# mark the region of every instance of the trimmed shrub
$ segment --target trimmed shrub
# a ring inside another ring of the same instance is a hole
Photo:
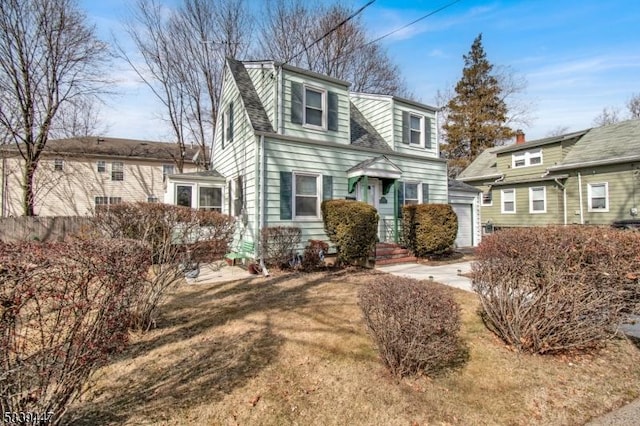
[[[483,319],[488,328],[510,345],[524,352],[544,354],[576,349],[585,350],[599,345],[615,334],[625,312],[634,309],[640,293],[640,238],[637,234],[601,227],[557,226],[532,229],[513,229],[503,230],[484,238],[476,252],[478,260],[473,266],[473,287],[481,301]]]
[[[169,288],[178,284],[184,277],[184,269],[215,257],[220,258],[227,250],[233,238],[234,228],[234,219],[214,211],[197,211],[193,209],[157,203],[124,203],[97,210],[94,219],[95,227],[105,238],[138,240],[149,246],[151,250],[150,259],[152,263],[150,274],[138,296],[137,302],[134,306],[136,328],[147,331],[155,322],[155,311]]]
[[[295,227],[275,226],[277,227],[266,227],[261,230],[261,255],[265,263],[269,266],[274,266],[282,269],[286,269],[290,267],[290,262],[295,256],[297,247],[301,244],[301,228]]]
[[[379,217],[377,211],[367,203],[348,200],[326,200],[321,203],[325,231],[330,240],[336,245],[338,262],[350,263],[365,262],[370,255],[376,243]]]
[[[43,244],[37,243],[0,244],[0,374],[0,405],[3,413],[51,413],[50,421],[32,422],[59,424],[66,407],[77,397],[90,374],[106,362],[109,356],[122,350],[128,340],[128,329],[131,323],[130,308],[148,273],[150,255],[146,246],[135,241],[97,241],[76,240],[62,243]]]
[[[407,205],[403,207],[402,230],[402,238],[404,245],[412,251],[415,256],[420,257],[425,257],[444,253],[450,250],[453,246],[457,235],[458,227],[457,216],[451,206],[447,204],[421,204],[417,205]]]
[[[375,278],[373,282],[360,288],[359,293],[359,303],[368,329],[377,346],[381,358],[392,374],[401,377],[422,371],[432,375],[441,373],[464,362],[468,357],[468,351],[459,337],[460,323],[460,308],[450,295],[443,289],[435,285],[389,275],[383,275]]]
[[[309,240],[309,244],[305,248],[302,260],[302,266],[303,270],[307,271],[311,271],[320,267],[324,265],[324,258],[327,254],[329,247],[328,243],[320,240]]]

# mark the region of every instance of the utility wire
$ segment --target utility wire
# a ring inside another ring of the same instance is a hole
[[[308,46],[307,46],[295,55],[285,62],[286,63],[291,61],[295,59],[310,48],[334,32],[339,28],[358,15],[362,12],[377,0],[370,0],[370,1],[342,21],[327,32],[322,36],[313,42]]]

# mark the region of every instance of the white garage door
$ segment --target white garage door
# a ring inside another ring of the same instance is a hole
[[[458,217],[458,234],[455,242],[457,247],[468,247],[472,246],[472,234],[473,230],[472,215],[472,204],[452,204],[452,207]]]

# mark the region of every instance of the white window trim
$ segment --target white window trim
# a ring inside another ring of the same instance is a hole
[[[596,183],[590,183],[587,185],[588,201],[588,212],[609,212],[609,199],[608,182],[600,182]],[[597,208],[592,208],[592,186],[599,186],[604,184],[605,192],[605,209]]]
[[[403,205],[408,205],[406,202],[407,198],[406,197],[406,185],[409,184],[413,184],[417,185],[417,204],[422,204],[423,200],[422,199],[422,187],[421,182],[415,181],[403,181]]]
[[[98,160],[96,163],[96,171],[99,173],[106,173],[107,169],[106,162],[105,160]],[[100,169],[102,165],[102,170],[100,170]]]
[[[197,196],[196,202],[197,208],[199,211],[202,207],[203,208],[200,204],[200,189],[203,188],[217,188],[221,190],[220,209],[219,213],[222,213],[224,208],[225,200],[224,195],[225,197],[225,190],[224,186],[218,185],[199,185],[198,184],[196,198]],[[209,206],[212,207],[218,207],[216,206]]]
[[[409,129],[409,146],[420,147],[425,147],[424,138],[425,138],[424,131],[424,116],[422,115],[410,112],[409,115],[409,121],[408,125]],[[414,117],[419,119],[419,129],[415,130],[411,127],[411,119]],[[414,131],[417,131],[420,134],[419,143],[414,143],[410,141],[412,140],[411,136]]]
[[[489,203],[485,203],[484,198],[485,191],[480,194],[481,202],[481,206],[486,207],[494,206],[493,205],[493,190],[491,189],[485,192],[491,195],[491,200]]]
[[[322,193],[322,175],[318,173],[294,171],[292,173],[292,200],[291,198],[292,216],[293,220],[308,221],[314,221],[321,219],[320,206],[323,194]],[[297,195],[296,180],[296,176],[310,176],[316,178],[316,216],[298,216],[296,210],[296,199]]]
[[[328,109],[327,94],[327,90],[317,87],[305,84],[303,86],[303,94],[302,111],[303,127],[319,130],[326,131],[328,130]],[[322,112],[321,116],[322,118],[322,125],[319,126],[314,124],[307,123],[307,89],[321,94]]]
[[[510,189],[502,189],[501,192],[501,213],[504,214],[516,214],[517,210],[516,195],[516,190],[517,189],[514,188]],[[513,194],[513,204],[514,208],[513,211],[505,211],[504,206],[505,208],[505,198],[504,196],[505,192],[512,192]]]
[[[512,154],[512,163],[511,168],[519,168],[537,166],[543,165],[543,156],[542,149],[537,149],[529,151],[521,152]],[[535,164],[531,164],[531,159],[540,157],[540,163]],[[516,166],[516,160],[524,160],[524,165]]]
[[[543,214],[547,212],[546,188],[545,186],[540,186],[538,187],[530,187],[529,190],[529,213],[532,214]],[[533,191],[536,189],[542,189],[543,193],[543,200],[542,198],[544,208],[543,209],[538,211],[533,209],[533,201],[534,203],[533,195]]]
[[[64,160],[60,158],[56,158],[55,160],[54,158],[54,171],[64,171]]]
[[[178,201],[178,187],[181,186],[187,187],[191,187],[191,193],[190,208],[194,208],[194,192],[197,196],[197,189],[195,184],[193,183],[186,183],[178,182],[174,184],[174,204],[175,206],[179,206]],[[195,201],[198,201],[197,198]]]
[[[111,181],[122,182],[124,181],[124,171],[125,165],[124,167],[124,162],[118,161],[113,161],[111,164],[112,169],[111,172]],[[113,173],[118,171],[115,171],[114,169],[116,164],[120,164],[122,166],[120,172],[121,174],[122,172],[122,179],[113,179],[114,175]]]

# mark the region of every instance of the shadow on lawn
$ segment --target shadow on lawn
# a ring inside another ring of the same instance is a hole
[[[302,307],[309,302],[307,291],[328,281],[343,276],[344,271],[331,274],[312,274],[303,283],[290,284],[301,278],[298,274],[284,275],[261,280],[247,279],[229,283],[194,286],[175,293],[162,308],[162,319],[150,339],[143,339],[131,345],[118,360],[123,361],[136,359],[135,368],[118,382],[101,387],[92,400],[83,402],[67,416],[66,423],[75,425],[120,424],[135,416],[154,421],[163,421],[163,411],[175,407],[186,409],[221,399],[235,388],[243,385],[278,357],[279,350],[285,339],[273,331],[270,318],[274,312]],[[262,314],[267,319],[242,322],[242,326],[232,329],[226,326],[232,321],[245,319],[252,314]],[[192,341],[169,351],[163,347],[188,340]],[[154,358],[152,351],[161,351]],[[314,301],[323,300],[315,294]]]

